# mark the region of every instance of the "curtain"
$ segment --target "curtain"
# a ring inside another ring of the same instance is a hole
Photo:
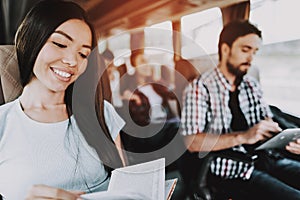
[[[223,19],[223,24],[225,25],[229,22],[233,20],[242,19],[249,19],[250,7],[250,0],[244,2],[232,5],[227,7],[221,8]]]

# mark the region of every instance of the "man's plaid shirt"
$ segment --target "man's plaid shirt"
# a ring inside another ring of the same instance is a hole
[[[208,133],[222,134],[232,132],[230,127],[232,116],[229,106],[229,96],[231,85],[218,68],[212,70],[205,73],[186,87],[183,102],[184,102],[182,112],[182,135],[189,135],[195,134],[203,132]],[[238,98],[239,99],[240,107],[245,117],[249,127],[251,127],[267,117],[272,117],[272,114],[269,108],[262,99],[262,92],[258,83],[255,79],[247,75],[246,74],[237,89],[240,90]],[[211,165],[211,172],[216,175],[226,178],[240,178],[249,179],[254,168],[253,164],[245,163],[231,159],[221,158],[216,158]],[[246,152],[242,145],[232,149],[242,152]]]

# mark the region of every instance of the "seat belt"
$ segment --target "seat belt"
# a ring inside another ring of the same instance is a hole
[[[2,87],[1,78],[0,76],[0,105],[1,105],[5,103],[3,91]],[[0,200],[1,200],[1,199],[0,198]]]

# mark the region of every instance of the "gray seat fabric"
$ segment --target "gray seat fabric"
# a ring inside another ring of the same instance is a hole
[[[0,88],[1,86],[0,93],[2,89],[2,94],[1,93],[0,96],[0,104],[4,103],[9,102],[17,98],[21,93],[23,88],[20,81],[20,77],[16,55],[15,50],[13,45],[0,45],[0,82],[1,80]]]

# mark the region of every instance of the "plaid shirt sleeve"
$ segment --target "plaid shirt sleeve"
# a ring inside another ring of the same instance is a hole
[[[263,115],[269,118],[272,118],[273,117],[273,113],[271,111],[269,106],[265,101],[263,97],[263,92],[261,88],[260,88],[258,84],[258,94],[260,95],[261,103],[260,101],[261,105],[261,106],[263,110]]]
[[[273,118],[273,115],[268,104],[265,101],[263,96],[263,92],[260,85],[255,79],[251,77],[247,77],[248,79],[249,85],[252,89],[251,93],[253,93],[257,95],[257,99],[259,100],[259,104],[258,104],[261,108],[262,109],[262,113],[263,117]],[[260,120],[259,118],[258,120]]]
[[[206,88],[205,87],[199,79],[196,79],[190,84],[185,88],[181,118],[182,131],[182,135],[189,135],[196,134],[203,131],[205,129],[206,121],[206,117],[209,106],[209,95]]]

